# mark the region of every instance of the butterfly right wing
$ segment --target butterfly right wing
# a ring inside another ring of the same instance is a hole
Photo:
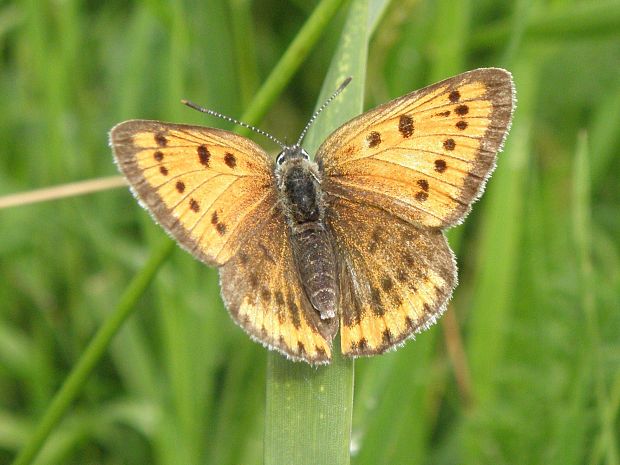
[[[258,341],[268,348],[277,350],[292,360],[303,360],[311,364],[326,364],[331,360],[331,341],[338,328],[337,318],[322,320],[307,298],[295,266],[286,223],[283,215],[277,205],[254,228],[255,234],[242,244],[237,254],[220,269],[221,290],[224,301],[232,317],[253,339]]]
[[[510,74],[505,70],[491,68],[470,71],[408,94],[369,111],[346,123],[330,135],[317,152],[316,159],[323,177],[322,184],[327,200],[328,221],[340,261],[340,282],[341,341],[343,354],[351,356],[370,355],[386,351],[433,323],[442,312],[456,284],[456,264],[441,229],[454,225],[463,219],[478,196],[495,165],[496,154],[501,147],[510,124],[514,105],[514,88]]]
[[[407,221],[430,227],[446,228],[461,222],[483,190],[486,180],[495,167],[496,155],[501,148],[511,123],[515,94],[512,77],[505,69],[483,68],[461,74],[403,96],[379,106],[351,120],[332,133],[317,151],[316,159],[324,176],[323,187],[326,192],[346,196],[351,199],[364,198],[366,203],[379,207]]]

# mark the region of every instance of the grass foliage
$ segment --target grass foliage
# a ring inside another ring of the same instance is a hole
[[[442,322],[396,352],[356,362],[350,450],[352,464],[620,464],[620,184],[620,110],[620,1],[586,0],[580,2],[408,0],[390,3],[370,0],[366,28],[372,32],[366,65],[366,108],[454,74],[481,66],[504,66],[514,73],[519,101],[512,130],[486,193],[465,223],[448,234],[460,262],[460,285]],[[61,408],[35,464],[263,464],[263,439],[276,440],[273,403],[266,402],[266,386],[274,380],[266,352],[232,323],[219,298],[217,273],[176,249],[134,305],[133,314],[110,344],[100,339],[103,358],[90,375],[71,382],[70,371],[84,362],[92,337],[145,281],[129,282],[166,253],[161,231],[124,189],[0,210],[0,463],[10,463],[41,427],[46,410]],[[0,4],[0,141],[0,196],[117,173],[107,143],[107,130],[122,119],[145,118],[228,127],[181,106],[182,97],[233,116],[245,115],[279,138],[293,141],[313,109],[324,81],[333,88],[338,72],[333,63],[351,7],[364,0],[350,0],[329,20],[338,2],[265,1],[31,2],[17,0]],[[320,445],[300,421],[299,442],[283,433],[282,451]],[[346,437],[328,425],[322,435],[326,447],[343,452],[342,464],[348,460]],[[284,55],[288,61],[269,94],[258,90]],[[303,31],[319,3],[327,18],[316,31]],[[343,396],[327,399],[331,409],[351,409],[350,400]],[[52,400],[64,382],[74,387],[65,403]],[[365,56],[366,43],[354,43],[352,50]]]

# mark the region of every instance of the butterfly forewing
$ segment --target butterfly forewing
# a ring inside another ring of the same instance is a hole
[[[494,168],[496,153],[500,149],[510,124],[514,98],[511,74],[502,69],[488,68],[465,73],[404,96],[380,106],[350,121],[337,130],[326,140],[317,153],[317,160],[325,176],[324,187],[326,191],[380,207],[404,219],[426,226],[444,228],[455,224],[465,216],[483,188],[487,178]]]
[[[219,265],[228,261],[235,253],[243,238],[252,234],[259,218],[268,214],[276,200],[271,162],[265,152],[254,142],[227,131],[196,126],[171,124],[154,121],[132,120],[118,125],[111,130],[111,144],[119,167],[129,181],[133,191],[155,218],[183,247],[208,264]]]

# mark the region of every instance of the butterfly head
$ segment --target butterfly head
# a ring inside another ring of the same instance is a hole
[[[276,167],[281,167],[286,161],[294,159],[302,159],[309,160],[309,154],[300,145],[296,144],[292,146],[285,146],[276,158]]]
[[[302,131],[297,141],[294,145],[281,145],[283,149],[276,158],[275,167],[276,176],[279,183],[282,178],[282,173],[287,171],[286,167],[298,166],[300,165],[310,170],[317,179],[319,177],[316,173],[317,165],[311,161],[308,152],[301,147],[301,143],[309,129],[318,116],[345,88],[350,82],[352,78],[348,76],[340,85],[337,89],[314,113]]]
[[[275,174],[278,181],[278,185],[280,185],[284,177],[286,177],[286,173],[290,172],[292,167],[302,167],[309,170],[315,164],[310,159],[308,152],[298,144],[289,146],[285,146],[275,159]]]

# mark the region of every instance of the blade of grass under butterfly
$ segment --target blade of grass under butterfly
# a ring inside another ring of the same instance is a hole
[[[317,368],[311,367],[303,363],[294,363],[277,354],[270,353],[268,358],[266,396],[266,413],[264,447],[264,465],[306,465],[337,465],[350,463],[350,440],[353,396],[353,361],[340,356],[339,341],[337,337],[334,343],[333,360],[330,365]],[[318,106],[331,94],[346,77],[352,76],[353,80],[343,93],[321,115],[310,131],[304,145],[312,155],[318,146],[339,125],[361,112],[363,103],[364,82],[369,34],[369,9],[366,0],[352,2],[338,48],[333,58],[318,102]]]
[[[120,302],[101,327],[48,407],[37,425],[33,434],[25,444],[15,459],[14,465],[31,464],[51,432],[66,412],[84,385],[88,377],[107,349],[111,341],[127,318],[131,315],[136,303],[145,291],[159,269],[176,246],[174,242],[168,239],[162,239],[160,245],[153,253],[146,265],[134,278],[126,290]],[[255,98],[249,108],[244,119],[248,123],[255,124],[282,89],[287,81],[298,68],[302,60],[291,60],[291,46],[276,66],[259,92],[263,99]],[[325,16],[330,10],[328,6],[334,8],[343,0],[323,0],[316,9],[321,15],[315,14],[307,21],[302,31],[310,31],[319,36],[334,13]],[[314,43],[307,35],[300,41],[299,37],[292,43],[300,49],[311,48]],[[281,76],[286,76],[283,82]],[[269,100],[263,97],[270,96]],[[277,74],[279,78],[273,78]]]

